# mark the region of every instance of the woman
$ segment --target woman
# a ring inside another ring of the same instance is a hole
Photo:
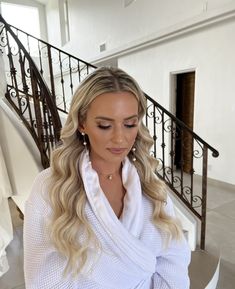
[[[74,96],[66,123],[61,133],[62,145],[53,152],[50,168],[38,175],[26,205],[24,230],[25,270],[26,289],[72,288],[81,289],[132,289],[137,288],[148,289],[152,288],[161,289],[189,289],[188,266],[191,257],[188,246],[182,235],[182,231],[175,218],[171,201],[167,195],[165,185],[155,176],[156,162],[149,154],[153,141],[142,121],[146,108],[143,93],[134,79],[120,69],[108,68],[100,68],[88,76],[79,87]]]

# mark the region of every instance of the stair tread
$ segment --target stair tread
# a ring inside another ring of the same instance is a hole
[[[190,289],[205,289],[208,284],[213,277],[216,271],[220,258],[219,254],[218,252],[214,252],[212,253],[207,251],[197,250],[192,252],[191,258],[191,262],[189,267],[190,285]]]

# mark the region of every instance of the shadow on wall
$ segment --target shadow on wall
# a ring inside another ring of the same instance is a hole
[[[30,192],[31,187],[35,177],[42,169],[39,151],[38,150],[30,134],[18,117],[15,114],[8,106],[6,102],[2,98],[0,101],[0,124],[1,128],[0,133],[1,145],[5,161],[8,174],[12,189],[13,198],[19,196],[20,200],[17,206],[23,210],[24,202],[27,198]]]

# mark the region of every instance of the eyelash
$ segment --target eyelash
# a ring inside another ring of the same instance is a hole
[[[98,128],[105,130],[110,128],[112,126],[106,126],[98,125]]]
[[[111,125],[106,126],[100,125],[98,125],[98,129],[99,128],[103,130],[106,130],[112,127],[111,126]],[[130,125],[126,124],[125,127],[128,128],[133,128],[137,126],[136,124],[132,124]]]
[[[133,128],[137,126],[136,124],[132,124],[130,125],[126,124],[125,126],[128,128]]]

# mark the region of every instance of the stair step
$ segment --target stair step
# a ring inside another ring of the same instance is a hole
[[[218,251],[214,250],[211,252],[199,250],[196,250],[192,252],[192,256],[191,261],[189,268],[190,284],[190,289],[215,289],[217,284],[219,275],[220,255]]]
[[[23,216],[24,213],[24,208],[27,197],[28,196],[20,195],[14,195],[10,197],[12,198],[12,199],[16,205],[19,211]]]

